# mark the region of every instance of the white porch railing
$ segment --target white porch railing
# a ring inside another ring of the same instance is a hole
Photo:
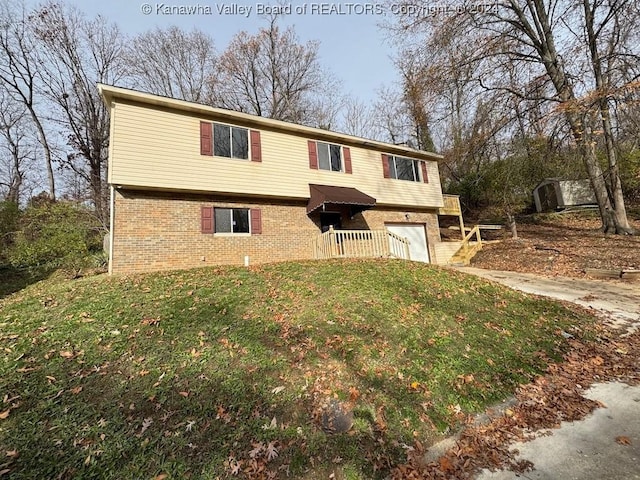
[[[316,259],[370,257],[392,257],[410,260],[409,241],[405,238],[385,230],[335,230],[331,227],[328,231],[317,236],[313,242],[314,250]]]

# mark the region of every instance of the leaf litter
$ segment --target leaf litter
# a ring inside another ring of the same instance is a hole
[[[434,461],[425,464],[424,457],[426,450],[418,441],[407,455],[407,462],[394,468],[391,476],[396,479],[470,479],[482,469],[497,470],[507,468],[517,473],[529,471],[534,466],[529,462],[515,459],[517,452],[509,450],[512,444],[519,441],[529,441],[551,429],[558,428],[563,420],[568,422],[582,419],[595,409],[605,405],[583,396],[584,391],[593,383],[617,380],[633,385],[640,384],[640,367],[636,361],[640,356],[640,331],[622,338],[604,327],[595,327],[598,335],[597,341],[585,342],[574,339],[568,339],[571,348],[564,358],[564,362],[550,365],[545,374],[538,377],[530,384],[520,386],[516,391],[515,404],[487,423],[479,423],[469,416],[456,444]],[[614,439],[621,445],[630,445],[632,440],[622,435]]]

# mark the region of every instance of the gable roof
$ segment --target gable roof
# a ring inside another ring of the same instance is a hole
[[[110,107],[113,102],[122,101],[134,102],[152,107],[162,107],[198,115],[204,118],[212,118],[229,122],[240,122],[245,125],[288,133],[296,134],[313,139],[322,140],[374,150],[384,153],[406,156],[418,159],[437,161],[443,159],[441,155],[414,149],[401,145],[392,144],[341,133],[268,118],[205,105],[120,87],[98,83],[97,87],[106,105]]]

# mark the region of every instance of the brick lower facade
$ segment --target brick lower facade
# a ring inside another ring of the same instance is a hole
[[[243,265],[247,256],[250,264],[256,264],[289,260],[313,259],[312,240],[321,233],[319,217],[310,218],[306,211],[306,202],[282,201],[259,199],[232,199],[214,196],[176,193],[148,192],[116,189],[113,194],[112,257],[110,261],[110,273],[119,274],[138,272],[189,268],[212,265],[230,264]],[[347,215],[343,215],[342,227],[346,229],[384,229],[386,223],[424,224],[427,228],[427,238],[431,261],[437,260],[434,246],[440,238],[436,211],[401,210],[377,207],[355,215],[352,219]],[[201,206],[260,209],[262,220],[262,234],[209,234],[201,232]]]

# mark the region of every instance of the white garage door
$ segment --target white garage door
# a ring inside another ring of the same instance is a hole
[[[393,233],[408,239],[410,243],[409,247],[411,260],[429,263],[429,256],[426,237],[426,230],[424,225],[414,225],[398,224],[396,225],[386,225],[387,230]]]

